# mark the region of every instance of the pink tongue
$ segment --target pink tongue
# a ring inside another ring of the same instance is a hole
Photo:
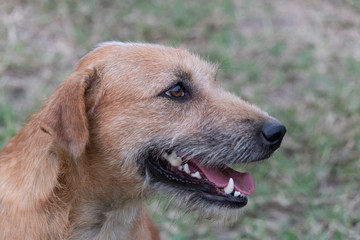
[[[242,193],[246,195],[248,195],[252,194],[255,190],[255,184],[252,176],[248,173],[244,173],[238,172],[228,167],[224,169],[219,170],[221,169],[208,168],[202,165],[197,165],[196,163],[197,166],[202,172],[206,177],[209,180],[214,183],[217,187],[222,188],[226,187],[228,185],[229,179],[229,178],[233,178],[235,187],[234,185],[235,190]]]

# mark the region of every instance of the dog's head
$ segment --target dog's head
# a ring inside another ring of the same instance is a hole
[[[142,195],[148,189],[159,189],[169,193],[188,207],[206,209],[211,213],[215,213],[212,209],[233,209],[240,208],[247,204],[247,195],[254,193],[255,187],[251,174],[234,171],[229,165],[257,161],[267,158],[279,147],[286,130],[278,121],[262,111],[221,88],[216,80],[217,68],[184,50],[156,45],[141,44],[106,43],[93,51],[81,60],[75,72],[62,84],[46,106],[42,126],[43,130],[53,136],[56,143],[76,158],[86,155],[86,159],[91,159],[95,170],[112,176],[113,184],[127,185],[132,194]]]

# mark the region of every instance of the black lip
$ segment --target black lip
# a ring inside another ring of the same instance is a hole
[[[200,199],[209,203],[229,208],[240,208],[245,206],[248,201],[246,197],[235,197],[229,194],[221,193],[217,187],[209,181],[192,178],[185,176],[186,175],[177,174],[170,170],[158,159],[151,157],[147,159],[146,164],[148,170],[151,175],[152,182],[159,182],[165,184],[169,187],[176,188],[182,191],[187,191],[194,196],[190,199],[197,202]]]

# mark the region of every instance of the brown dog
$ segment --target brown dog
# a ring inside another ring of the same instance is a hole
[[[267,158],[278,148],[285,133],[285,128],[277,120],[220,88],[215,80],[216,68],[184,50],[149,44],[104,43],[81,60],[74,73],[69,76],[43,106],[7,145],[0,154],[0,239],[159,239],[158,232],[148,216],[144,201],[155,189],[172,194],[173,198],[189,209],[199,209],[202,215],[227,217],[236,214],[247,202],[247,196],[254,191],[254,183],[250,174],[237,172],[226,166],[231,164],[256,161]]]

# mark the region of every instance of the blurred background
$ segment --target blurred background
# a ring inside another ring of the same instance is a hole
[[[270,160],[240,167],[253,174],[257,187],[256,192],[251,196],[241,218],[236,221],[223,225],[213,220],[199,220],[190,213],[181,213],[168,204],[166,199],[158,203],[158,197],[149,201],[150,214],[160,229],[163,239],[360,239],[360,153],[360,0],[290,0],[222,0],[183,1],[169,0],[142,1],[132,0],[117,1],[73,0],[56,1],[48,0],[13,0],[0,2],[0,149],[10,139],[26,120],[54,90],[56,86],[72,72],[78,60],[100,42],[112,40],[150,42],[182,47],[197,53],[207,60],[219,63],[221,67],[218,78],[225,88],[260,107],[279,119],[286,125],[288,131],[281,148]]]

